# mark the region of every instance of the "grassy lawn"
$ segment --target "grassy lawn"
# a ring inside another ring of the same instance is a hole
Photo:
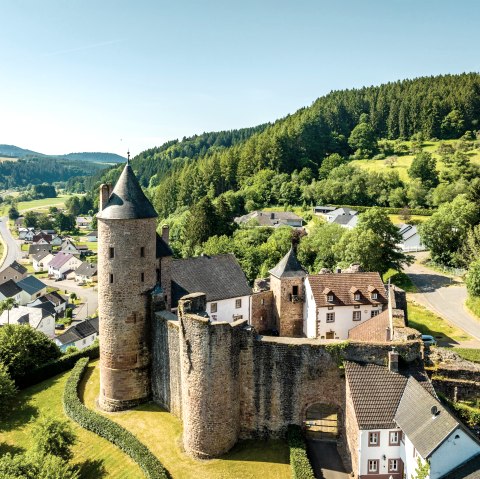
[[[460,348],[455,348],[453,351],[463,358],[470,361],[480,363],[480,349]]]
[[[387,283],[389,279],[395,285],[407,292],[416,292],[417,290],[413,284],[408,276],[404,272],[395,270],[390,268],[383,276],[383,282]]]
[[[160,460],[170,473],[174,479],[252,479],[256,478],[267,479],[291,479],[288,447],[284,441],[245,441],[235,446],[233,450],[220,459],[208,460],[195,460],[182,453],[181,444],[182,423],[179,419],[154,404],[150,403],[136,408],[130,411],[114,414],[106,414],[109,418],[117,422],[135,434]],[[99,373],[98,362],[94,362],[90,365],[86,376],[88,380],[82,394],[87,407],[94,408],[99,389]]]
[[[408,318],[409,326],[415,328],[423,334],[428,334],[433,336],[439,341],[443,343],[453,343],[472,340],[472,339],[468,334],[422,306],[410,301],[408,303]]]
[[[64,207],[67,199],[73,195],[59,195],[55,198],[47,198],[29,201],[26,201],[18,203],[18,210],[21,212],[34,209],[37,210],[43,210],[48,211],[49,206]]]
[[[480,297],[473,296],[469,295],[465,303],[466,306],[469,311],[479,320],[480,320]]]
[[[394,214],[390,214],[388,215],[393,224],[403,224],[406,222],[398,215]],[[415,221],[416,223],[420,223],[426,221],[429,217],[430,216],[412,215],[410,217],[410,221]]]
[[[47,415],[66,420],[71,423],[78,439],[77,443],[73,449],[74,454],[73,463],[81,465],[81,479],[109,478],[124,479],[140,479],[144,477],[139,467],[127,456],[112,444],[92,433],[85,430],[66,417],[63,411],[62,399],[65,383],[70,372],[67,372],[19,392],[15,408],[10,414],[7,420],[3,421],[0,426],[0,454],[7,452],[13,452],[29,448],[32,444],[31,430],[40,415]]]

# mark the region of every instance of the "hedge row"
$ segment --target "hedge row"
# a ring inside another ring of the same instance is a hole
[[[80,358],[88,357],[90,359],[98,359],[100,354],[99,344],[88,347],[80,351],[70,354],[62,356],[55,360],[49,362],[33,370],[27,375],[15,378],[16,385],[22,389],[36,384],[56,375],[69,370],[72,369]]]
[[[78,385],[84,374],[89,361],[89,358],[81,358],[77,363],[73,369],[67,381],[64,392],[63,400],[64,410],[69,417],[86,429],[106,439],[118,447],[133,459],[142,469],[145,475],[149,479],[168,479],[169,475],[157,458],[153,455],[151,451],[132,434],[121,426],[107,418],[87,408],[80,400],[78,396]]]
[[[480,428],[480,410],[473,408],[461,403],[451,401],[443,398],[447,403],[454,411],[459,418],[471,429]]]
[[[306,446],[300,426],[290,425],[287,431],[287,440],[290,451],[290,462],[292,473],[292,479],[315,479],[315,476],[306,452]]]
[[[432,209],[422,208],[408,208],[409,215],[430,216],[437,210]],[[368,210],[372,208],[372,206],[338,205],[329,205],[334,206],[338,208],[342,207],[346,208],[350,208],[359,212],[363,212]],[[395,215],[401,214],[405,212],[405,208],[383,207],[377,207],[388,214],[397,214]]]

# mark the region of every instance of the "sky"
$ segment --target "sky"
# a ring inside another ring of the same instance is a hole
[[[275,120],[310,104],[317,98],[333,90],[373,85],[413,77],[480,70],[476,35],[479,29],[478,1],[472,0],[193,0],[0,0],[0,144],[10,144],[47,154],[92,151],[112,152],[125,156],[128,148],[134,155],[170,140],[204,132],[248,127]]]

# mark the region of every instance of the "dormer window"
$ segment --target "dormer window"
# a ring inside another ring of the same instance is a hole
[[[378,298],[378,294],[377,292],[373,292],[371,295],[373,300],[377,300]]]
[[[360,301],[361,295],[360,297],[360,292],[359,294],[358,292],[354,294],[354,300],[356,301]]]
[[[327,297],[327,302],[333,302],[334,298],[333,294],[328,294]]]

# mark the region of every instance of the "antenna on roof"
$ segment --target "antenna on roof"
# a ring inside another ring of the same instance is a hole
[[[127,165],[129,165],[130,159],[130,152],[128,148],[127,155]]]
[[[432,405],[431,411],[432,417],[435,418],[439,413],[439,411],[436,405],[434,405],[433,407]]]

